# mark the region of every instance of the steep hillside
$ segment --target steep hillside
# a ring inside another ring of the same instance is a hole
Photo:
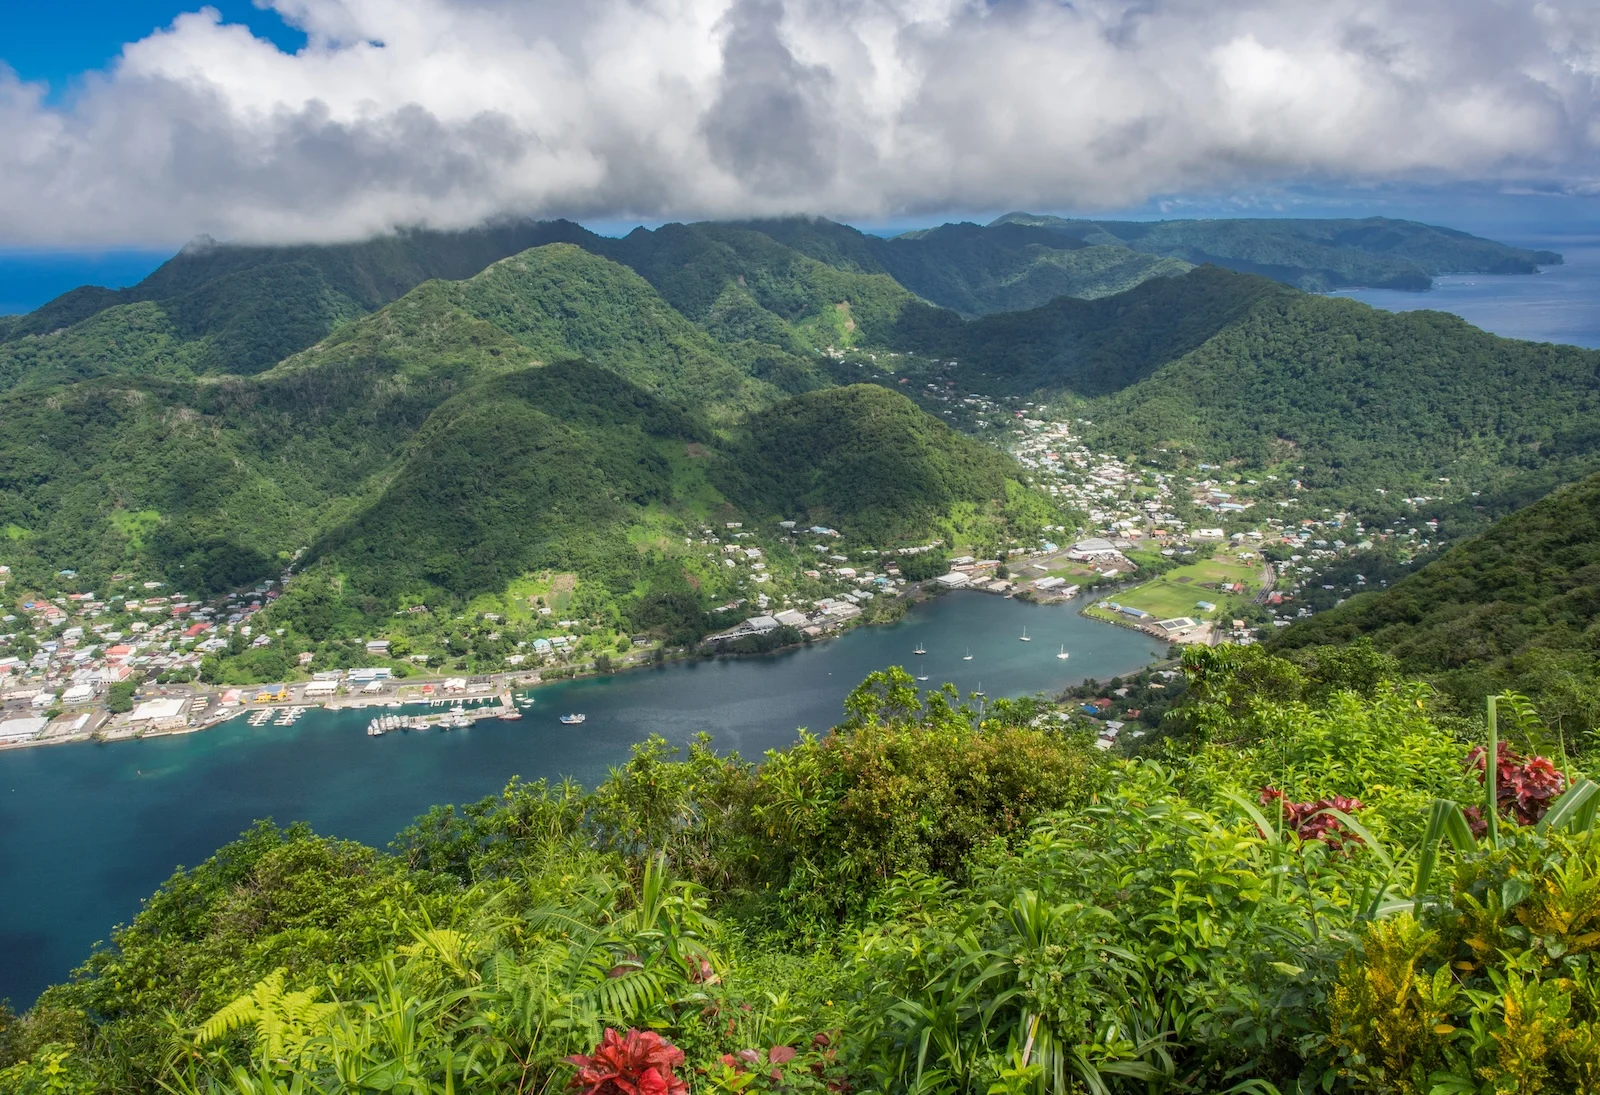
[[[962,506],[973,512],[998,512],[1015,489],[1016,466],[1005,456],[946,427],[899,394],[874,385],[855,385],[801,395],[754,416],[737,433],[730,460],[720,465],[716,480],[726,495],[754,511],[835,525],[854,539],[881,545],[918,536]]]
[[[1600,702],[1600,474],[1558,491],[1500,521],[1485,533],[1459,545],[1390,588],[1362,594],[1284,631],[1274,642],[1283,650],[1322,644],[1344,644],[1363,637],[1396,656],[1409,672],[1432,675],[1469,710],[1486,694],[1511,686],[1532,694],[1547,716],[1564,716],[1581,726],[1592,724]]]
[[[964,321],[952,313],[921,307],[908,308],[897,325],[892,339],[896,348],[958,361],[956,375],[964,387],[996,394],[1025,394],[1040,390],[1067,390],[1085,396],[1117,391],[1144,378],[1160,366],[1202,345],[1265,298],[1291,295],[1291,291],[1264,279],[1243,277],[1211,266],[1181,276],[1155,278],[1117,296],[1090,301],[1061,297],[1042,307]]]
[[[618,241],[594,237],[584,246],[638,271],[673,306],[726,343],[749,339],[800,351],[859,342],[880,343],[912,294],[884,273],[831,265],[799,252],[751,226],[699,222],[691,225],[669,224],[653,231],[638,229]]]
[[[387,488],[370,507],[314,544],[308,562],[329,561],[360,591],[389,605],[407,594],[419,602],[502,590],[510,580],[531,569],[552,568],[590,575],[619,565],[630,587],[636,566],[610,557],[634,555],[625,533],[645,507],[672,503],[673,472],[661,444],[708,440],[703,427],[611,372],[583,362],[571,361],[499,375],[443,403],[412,439]]]
[[[1261,295],[1250,308],[1195,349],[1093,406],[1094,443],[1132,448],[1169,447],[1224,456],[1260,466],[1285,462],[1310,485],[1370,492],[1377,488],[1417,493],[1443,479],[1482,490],[1559,458],[1576,470],[1595,457],[1573,438],[1592,436],[1594,416],[1600,412],[1600,352],[1497,338],[1447,314],[1434,312],[1387,313],[1347,300],[1276,291]]]
[[[588,234],[570,222],[520,222],[463,232],[411,231],[348,244],[281,246],[221,245],[206,238],[192,243],[138,284],[120,291],[88,286],[66,293],[13,323],[4,336],[9,340],[52,333],[117,306],[153,302],[172,315],[173,329],[183,341],[203,341],[221,334],[225,344],[214,351],[223,372],[254,372],[327,334],[334,319],[372,311],[431,278],[462,279],[506,256],[544,243],[575,240]],[[325,308],[306,313],[307,301],[326,301]],[[286,337],[284,324],[299,325],[295,337]],[[248,337],[258,327],[267,338],[263,343]]]
[[[1013,224],[985,228],[972,224],[949,224],[884,240],[878,252],[887,271],[902,284],[925,299],[970,316],[1034,308],[1061,297],[1094,299],[1124,292],[1152,278],[1176,276],[1193,268],[1193,264],[1181,259],[1146,254],[1114,243],[1087,243],[1056,233]]]
[[[664,301],[646,281],[624,266],[569,244],[552,244],[504,259],[465,281],[430,281],[380,311],[345,326],[324,342],[284,362],[273,375],[375,364],[392,373],[415,376],[451,369],[495,371],[582,356],[664,397],[719,413],[774,400],[779,392],[746,376],[737,357]]]
[[[821,219],[789,218],[749,222],[745,226],[805,255],[839,269],[888,276],[926,301],[968,316],[1036,307],[1062,295],[1091,299],[1125,291],[1150,278],[1180,274],[1192,267],[1185,261],[1140,253],[1113,241],[1089,244],[1058,231],[1019,225],[984,227],[969,223],[951,224],[885,239]]]
[[[1429,289],[1433,276],[1445,273],[1529,274],[1542,265],[1560,264],[1560,254],[1512,247],[1451,229],[1382,217],[1359,219],[1287,219],[1267,218],[1128,222],[1081,220],[1014,212],[998,219],[991,227],[1020,225],[1054,230],[1087,244],[1119,245],[1148,254],[1164,256],[1196,264],[1210,263],[1243,272],[1261,274],[1310,291],[1359,286],[1418,291]]]

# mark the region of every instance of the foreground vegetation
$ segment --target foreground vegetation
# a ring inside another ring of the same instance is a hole
[[[500,797],[426,814],[385,852],[263,824],[198,868],[175,876],[107,948],[0,1032],[0,1087],[9,1092],[450,1092],[745,1090],[1031,1092],[1589,1092],[1600,1090],[1600,993],[1591,970],[1600,900],[1595,790],[1572,760],[1533,757],[1553,744],[1529,704],[1506,698],[1495,730],[1441,713],[1427,686],[1390,678],[1390,664],[1359,651],[1321,650],[1291,664],[1249,647],[1189,653],[1189,689],[1157,757],[1113,759],[1031,700],[974,708],[948,690],[920,694],[900,670],[867,679],[833,732],[752,764],[696,743],[682,760],[652,741],[597,789],[512,783]]]

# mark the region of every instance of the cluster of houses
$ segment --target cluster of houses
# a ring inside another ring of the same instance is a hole
[[[252,617],[278,594],[271,582],[230,603],[211,604],[167,589],[164,582],[117,574],[106,591],[62,591],[22,600],[0,618],[0,700],[7,716],[0,720],[0,744],[14,744],[41,736],[51,715],[63,719],[67,735],[82,730],[111,687],[130,678],[195,670],[205,653],[228,646],[227,635],[237,630],[250,637]],[[142,729],[169,726],[184,719],[183,709],[169,710],[176,701],[152,701],[136,706],[126,720]],[[74,584],[76,572],[65,569],[57,575],[64,585]],[[0,587],[10,582],[10,569],[0,566]],[[257,635],[253,641],[263,645],[271,638]]]

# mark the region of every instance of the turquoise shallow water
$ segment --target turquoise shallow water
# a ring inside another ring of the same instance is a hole
[[[367,712],[310,711],[296,726],[250,728],[240,719],[205,733],[109,745],[83,744],[0,752],[0,997],[25,1007],[46,984],[63,978],[115,924],[127,921],[176,866],[198,863],[258,818],[308,822],[321,832],[381,845],[433,804],[470,801],[500,790],[514,774],[527,779],[570,776],[590,785],[652,732],[680,744],[699,731],[710,731],[718,748],[752,756],[793,742],[800,727],[823,731],[839,718],[843,696],[869,672],[898,664],[969,691],[980,686],[991,696],[1022,695],[1127,672],[1163,654],[1164,645],[1135,632],[1085,620],[1070,606],[1037,606],[977,593],[955,593],[919,607],[894,626],[858,629],[836,640],[770,656],[680,664],[542,687],[521,722],[485,721],[464,732],[396,733],[372,740],[365,735]],[[570,710],[588,715],[582,727],[564,727],[556,720]],[[1054,658],[1063,643],[1073,655],[1065,663]],[[1034,642],[1017,641],[1024,625]],[[930,653],[911,655],[920,641]]]

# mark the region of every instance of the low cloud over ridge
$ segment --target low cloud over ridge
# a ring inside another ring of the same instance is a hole
[[[292,56],[203,10],[136,44],[59,106],[0,66],[0,244],[167,243],[200,232],[244,240],[321,240],[359,237],[397,225],[465,226],[496,215],[675,218],[817,212],[859,219],[965,208],[1125,207],[1155,193],[1303,180],[1549,180],[1589,188],[1600,174],[1600,8],[1590,0],[988,0],[586,0],[576,5],[508,0],[271,0],[271,6],[309,35],[308,46]]]

